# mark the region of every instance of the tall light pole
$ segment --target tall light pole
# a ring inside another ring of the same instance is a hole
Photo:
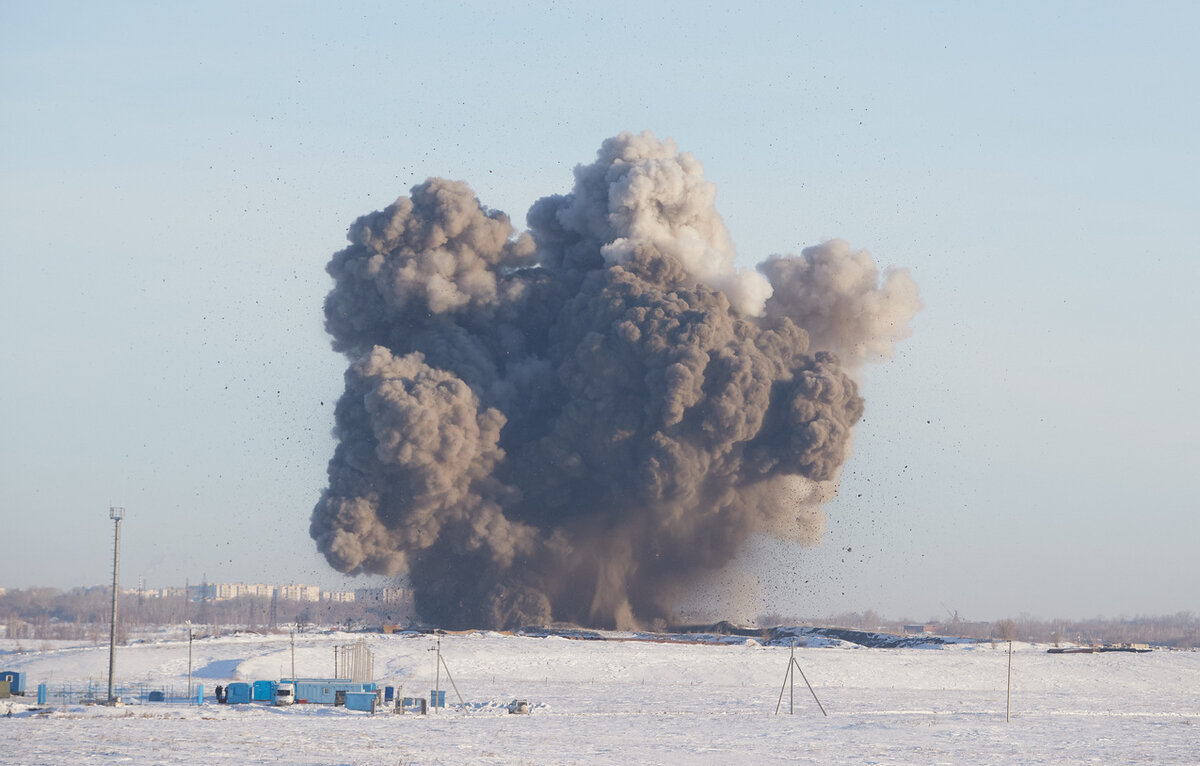
[[[114,522],[114,547],[113,570],[112,599],[110,633],[109,671],[108,678],[108,704],[113,706],[116,702],[114,695],[114,668],[118,607],[118,589],[120,526],[125,514],[125,509],[121,507],[110,507],[109,512],[110,517]]]

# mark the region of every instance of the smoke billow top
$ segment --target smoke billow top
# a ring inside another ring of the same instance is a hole
[[[753,272],[736,270],[733,244],[714,206],[715,192],[697,159],[648,133],[619,135],[604,142],[593,164],[576,167],[573,191],[537,200],[527,215],[528,232],[517,233],[505,214],[484,207],[465,183],[431,178],[383,210],[361,217],[349,229],[350,246],[334,255],[327,269],[336,282],[325,303],[327,331],[350,361],[333,431],[338,443],[328,468],[329,482],[311,516],[311,534],[330,563],[341,572],[410,576],[422,618],[449,627],[508,627],[564,621],[599,627],[632,627],[667,618],[697,576],[727,564],[754,531],[811,543],[824,528],[820,502],[830,496],[864,406],[852,370],[865,361],[887,357],[920,304],[915,284],[904,270],[879,272],[869,253],[835,239],[795,255],[771,256]]]

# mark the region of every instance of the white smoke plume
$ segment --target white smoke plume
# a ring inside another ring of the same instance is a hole
[[[881,282],[870,255],[833,241],[794,256],[772,257],[755,272],[738,272],[731,239],[714,207],[715,190],[695,158],[650,134],[625,133],[604,142],[594,163],[576,168],[573,192],[541,199],[528,211],[528,232],[518,233],[504,214],[483,207],[466,184],[431,178],[385,209],[357,220],[327,268],[336,282],[325,303],[327,329],[350,363],[337,411],[329,483],[311,516],[311,534],[331,564],[345,573],[409,574],[422,618],[449,627],[506,627],[564,621],[601,627],[630,627],[668,618],[691,581],[728,563],[754,531],[812,544],[825,525],[820,503],[831,496],[863,403],[847,367],[889,355],[920,303],[906,272],[888,271]]]
[[[772,256],[757,267],[769,280],[775,291],[767,305],[768,315],[786,316],[808,332],[812,348],[834,351],[845,365],[854,369],[866,362],[880,361],[893,356],[895,343],[911,335],[909,323],[921,305],[916,285],[906,270],[886,269],[881,284],[879,271],[870,253],[865,250],[854,251],[845,240],[835,239],[803,250],[801,256]]]

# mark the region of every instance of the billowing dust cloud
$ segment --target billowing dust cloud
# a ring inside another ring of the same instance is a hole
[[[795,255],[772,256],[753,272],[736,270],[734,245],[714,205],[716,192],[696,158],[649,134],[625,133],[604,142],[593,164],[576,167],[572,193],[540,198],[527,213],[528,232],[517,233],[506,214],[485,208],[465,183],[431,178],[385,209],[359,218],[326,269],[336,282],[325,303],[326,328],[350,362],[336,416],[329,482],[311,516],[311,534],[330,563],[341,572],[410,576],[421,618],[446,627],[513,627],[563,621],[598,627],[632,627],[666,619],[694,577],[729,563],[752,532],[812,542],[825,524],[819,503],[831,495],[863,405],[852,371],[861,362],[888,357],[921,303],[907,271],[879,272],[870,255],[835,239]]]

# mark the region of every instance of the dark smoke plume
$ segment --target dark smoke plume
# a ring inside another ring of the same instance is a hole
[[[529,233],[517,233],[506,215],[483,207],[466,184],[431,178],[385,209],[358,219],[327,269],[336,282],[324,305],[333,346],[351,360],[336,417],[329,483],[311,517],[311,534],[330,563],[343,573],[409,574],[422,618],[447,627],[507,627],[563,621],[600,627],[631,627],[666,618],[695,576],[728,563],[754,531],[811,542],[825,523],[818,505],[831,494],[863,406],[852,366],[888,355],[920,304],[915,286],[905,271],[888,271],[882,280],[869,254],[833,240],[794,256],[773,256],[753,272],[737,272],[733,244],[714,206],[715,190],[696,159],[646,132],[605,140],[594,163],[576,168],[573,192],[540,199],[528,213]]]

